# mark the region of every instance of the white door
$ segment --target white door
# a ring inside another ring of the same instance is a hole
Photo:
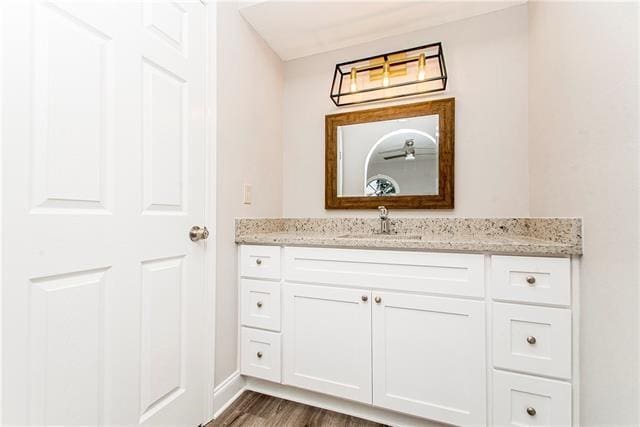
[[[205,7],[199,2],[65,2],[17,1],[2,4],[2,233],[3,421],[9,425],[151,425],[194,426],[203,421],[203,382],[204,242],[190,242],[188,228],[204,222],[204,137]]]
[[[485,351],[485,321],[484,302],[447,298],[377,292],[373,292],[373,404],[389,409],[455,425],[482,425],[486,423],[485,412],[486,380]]]
[[[283,304],[283,383],[360,402],[371,403],[371,311],[370,292],[366,290],[357,290],[319,286],[285,284]]]

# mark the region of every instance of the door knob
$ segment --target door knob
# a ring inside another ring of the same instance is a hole
[[[209,236],[209,232],[207,228],[205,227],[194,226],[190,229],[189,234],[189,236],[191,240],[195,242],[201,240],[206,240]]]

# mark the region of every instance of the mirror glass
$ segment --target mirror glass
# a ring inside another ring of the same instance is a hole
[[[338,126],[336,138],[338,167],[337,168],[337,197],[354,196],[365,196],[370,197],[408,195],[437,195],[439,187],[439,158],[439,116],[435,114],[422,116]]]

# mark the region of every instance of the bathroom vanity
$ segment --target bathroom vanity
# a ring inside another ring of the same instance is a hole
[[[380,235],[376,219],[245,219],[236,221],[240,299],[240,367],[250,389],[395,425],[426,425],[429,421],[458,425],[577,425],[578,362],[577,345],[577,316],[578,268],[582,245],[581,221],[577,219],[408,219],[392,220],[390,234]]]

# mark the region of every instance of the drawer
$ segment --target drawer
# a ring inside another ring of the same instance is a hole
[[[245,279],[241,279],[241,322],[243,326],[246,326],[279,331],[281,326],[281,301],[280,282],[275,282]]]
[[[284,278],[288,281],[329,284],[358,287],[369,289],[378,288],[396,291],[405,291],[431,293],[460,296],[480,297],[484,296],[484,255],[474,254],[430,253],[423,252],[367,250],[321,248],[287,247],[284,250]]]
[[[572,416],[571,385],[568,383],[506,372],[494,371],[493,376],[493,425],[500,426],[571,426]]]
[[[241,374],[276,382],[281,382],[281,335],[277,333],[242,327],[241,332]]]
[[[241,276],[246,277],[262,278],[267,279],[279,279],[281,274],[281,267],[280,256],[281,248],[277,246],[243,245],[240,248],[240,266]]]
[[[571,356],[572,346],[571,323],[571,313],[570,309],[540,307],[501,303],[493,303],[493,362],[495,367],[515,370],[530,373],[567,379],[571,378]]]
[[[570,270],[570,262],[568,258],[551,258],[508,256],[492,256],[491,281],[492,295],[494,299],[539,303],[544,303],[569,306],[571,301]]]

